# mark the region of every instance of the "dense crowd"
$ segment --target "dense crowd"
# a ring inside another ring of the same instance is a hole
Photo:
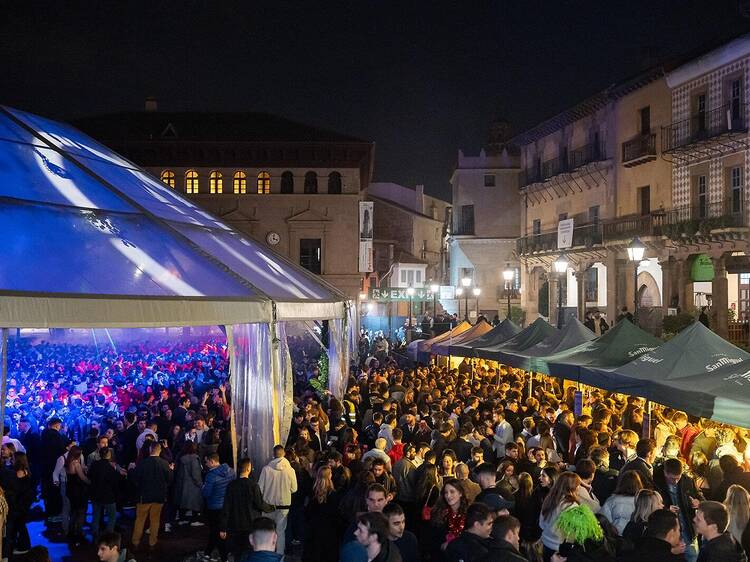
[[[276,562],[286,554],[302,555],[303,562],[524,562],[652,561],[746,562],[750,539],[750,451],[747,432],[653,405],[649,413],[642,399],[590,389],[582,393],[554,378],[530,378],[524,371],[465,361],[455,369],[436,365],[402,368],[383,348],[383,342],[368,341],[342,400],[306,388],[305,378],[317,372],[314,347],[292,350],[298,374],[295,409],[288,438],[269,452],[269,463],[255,468],[247,458],[233,463],[227,427],[226,351],[220,343],[174,344],[151,353],[138,346],[98,357],[75,345],[66,359],[62,349],[49,344],[15,347],[11,369],[18,415],[4,437],[2,485],[7,506],[0,502],[7,523],[5,553],[30,549],[25,523],[39,481],[48,522],[61,525],[72,541],[82,542],[87,528],[102,560],[120,562],[158,544],[160,533],[173,532],[175,525],[207,526],[207,544],[198,557],[204,560],[243,560]],[[133,505],[136,512],[132,534],[119,535],[118,513]],[[66,377],[80,378],[72,390],[65,385]],[[148,546],[141,544],[148,521]]]

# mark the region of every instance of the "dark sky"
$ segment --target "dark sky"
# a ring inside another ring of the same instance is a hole
[[[652,55],[685,51],[719,37],[750,29],[750,21],[741,17],[737,0],[596,0],[586,1],[522,0],[468,1],[277,1],[267,3],[210,1],[40,2],[22,1],[0,3],[0,103],[63,119],[113,111],[142,109],[145,96],[154,95],[162,110],[265,111],[376,141],[376,180],[414,185],[422,182],[429,193],[449,198],[449,179],[459,147],[472,154],[480,149],[491,121],[502,116],[519,131],[623,77],[637,72]]]

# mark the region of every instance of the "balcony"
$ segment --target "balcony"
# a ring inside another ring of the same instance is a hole
[[[602,225],[604,241],[627,240],[637,236],[642,237],[665,236],[672,239],[677,239],[699,235],[707,235],[713,230],[744,227],[749,224],[744,212],[733,212],[728,206],[728,202],[713,203],[695,206],[684,206],[666,210],[655,211],[647,215],[630,215],[606,221]]]
[[[695,114],[687,119],[674,123],[662,128],[662,152],[667,153],[673,153],[687,151],[700,145],[727,134],[747,132],[746,107],[740,104],[727,103],[716,108]]]
[[[555,158],[542,162],[539,166],[522,170],[520,174],[520,186],[523,187],[536,183],[540,183],[548,180],[560,174],[574,171],[578,168],[590,163],[607,159],[603,143],[591,143],[577,148],[571,151],[564,157]]]
[[[632,139],[627,141],[622,144],[622,162],[625,167],[632,167],[655,160],[657,156],[656,149],[656,133],[642,134]]]
[[[518,255],[526,255],[538,253],[549,253],[558,251],[557,242],[558,238],[557,229],[556,230],[520,238],[517,241],[517,251]],[[573,248],[580,247],[591,248],[602,243],[602,232],[601,223],[592,223],[574,227],[572,246]]]

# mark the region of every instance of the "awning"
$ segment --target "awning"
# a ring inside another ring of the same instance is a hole
[[[505,354],[518,352],[533,346],[557,332],[557,329],[541,318],[537,318],[535,321],[513,337],[502,343],[493,346],[477,348],[475,351],[475,356],[489,360],[505,363]]]

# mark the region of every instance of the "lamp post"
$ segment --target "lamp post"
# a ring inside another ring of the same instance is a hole
[[[637,283],[638,269],[638,264],[640,263],[644,256],[646,248],[637,236],[633,240],[627,248],[628,257],[631,262],[634,262],[634,312],[633,316],[634,324],[638,325],[638,287]]]
[[[471,284],[471,278],[467,277],[461,278],[461,284],[463,288],[464,297],[465,303],[465,311],[464,320],[468,321],[468,289]]]
[[[460,317],[460,311],[461,313],[460,306],[460,301],[464,291],[462,287],[461,288],[460,286],[456,288],[455,293],[457,300],[458,307],[457,316]]]
[[[481,289],[478,287],[474,287],[473,290],[473,295],[475,296],[476,300],[476,317],[478,321],[479,315],[479,297],[481,293]]]
[[[435,337],[437,330],[436,322],[437,314],[437,294],[439,290],[440,286],[439,284],[432,282],[430,285],[430,290],[432,291],[433,299],[433,310],[432,314],[433,318],[433,328],[432,333]]]
[[[415,293],[415,290],[413,286],[409,286],[407,289],[407,294],[409,298],[408,320],[407,337],[407,343],[411,341],[412,327],[412,307],[413,297]]]
[[[558,307],[557,328],[561,330],[563,321],[563,307],[562,284],[563,275],[567,273],[569,261],[564,254],[560,254],[553,264],[554,271],[558,274]]]
[[[511,313],[511,283],[515,276],[515,272],[511,268],[509,263],[506,263],[506,267],[502,274],[505,281],[505,286],[507,297],[507,317],[510,321]]]

